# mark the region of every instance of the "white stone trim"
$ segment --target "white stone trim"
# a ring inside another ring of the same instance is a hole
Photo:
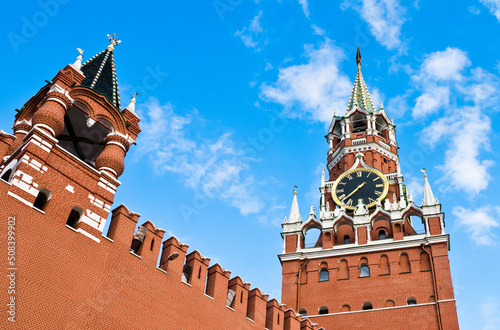
[[[16,171],[13,175],[11,180],[13,185],[18,187],[24,191],[34,196],[38,196],[38,190],[34,187],[32,186],[34,185],[33,180],[32,182],[33,177],[19,170],[16,170]],[[16,178],[18,176],[21,178]]]
[[[76,231],[80,233],[81,233],[98,243],[100,243],[100,239],[97,238],[84,230],[80,228]]]
[[[9,190],[8,195],[9,195],[20,201],[28,206],[33,207],[33,204],[29,202],[21,197],[15,194],[10,191]]]
[[[307,318],[312,317],[312,318],[316,317],[320,317],[334,315],[352,314],[356,313],[373,312],[384,310],[398,309],[407,308],[413,308],[421,306],[429,306],[437,304],[434,302],[430,302],[432,303],[424,303],[413,305],[406,305],[400,306],[386,307],[374,309],[366,310],[347,311],[345,312],[332,313],[320,315],[307,315]]]
[[[111,141],[107,142],[107,145],[117,145],[121,148],[126,152],[126,148],[124,147],[122,143],[115,141]]]
[[[421,244],[441,243],[446,242],[449,250],[449,235],[440,235],[426,236],[426,234],[422,234],[418,235],[405,236],[403,240],[395,241],[393,239],[375,240],[363,245],[351,244],[336,245],[329,249],[314,248],[314,250],[305,248],[292,253],[282,254],[278,256],[281,262],[286,261],[298,260],[307,256],[308,259],[342,256],[350,254],[362,254],[381,251],[417,247]]]
[[[99,169],[100,173],[102,171],[108,171],[112,173],[115,173],[113,174],[117,177],[118,176],[116,171],[108,167],[100,167]]]
[[[383,155],[397,162],[398,162],[398,155],[395,153],[382,147],[375,142],[370,142],[365,144],[359,145],[354,145],[344,146],[344,148],[340,148],[335,151],[332,156],[332,160],[326,165],[330,172],[334,165],[337,164],[340,159],[345,155],[349,153],[353,153],[364,152],[373,150],[378,152]]]
[[[68,184],[65,189],[72,193],[74,193],[74,187],[69,184]]]
[[[54,136],[56,135],[54,130],[50,127],[48,125],[42,124],[36,124],[34,127],[34,128],[41,127],[48,129],[53,135]]]

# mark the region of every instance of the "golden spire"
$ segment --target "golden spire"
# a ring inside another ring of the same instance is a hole
[[[359,46],[357,47],[357,51],[356,60],[358,72],[360,70],[361,62],[362,58],[360,53]]]

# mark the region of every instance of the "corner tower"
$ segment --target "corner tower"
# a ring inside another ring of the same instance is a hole
[[[127,108],[121,110],[120,106],[113,53],[116,45],[121,42],[108,35],[110,43],[106,49],[82,64],[83,51],[78,48],[79,54],[76,61],[58,72],[55,77],[39,90],[16,114],[13,129],[13,135],[0,131],[0,177],[6,185],[2,184],[2,195],[8,203],[18,203],[20,207],[27,208],[26,214],[30,214],[34,210],[55,221],[64,221],[67,226],[95,241],[99,241],[117,188],[120,184],[118,177],[124,172],[124,158],[130,146],[134,143],[140,131],[138,124],[140,120],[135,113],[135,97]]]
[[[313,321],[321,324],[327,329],[345,328],[394,329],[458,329],[458,323],[448,258],[449,235],[445,233],[444,215],[425,175],[424,201],[418,207],[405,187],[399,163],[398,150],[394,123],[387,115],[382,104],[375,109],[361,72],[361,55],[358,48],[356,59],[357,73],[345,116],[334,115],[326,137],[328,144],[327,161],[328,181],[323,170],[320,189],[321,194],[319,220],[312,206],[308,219],[301,221],[295,192],[290,218],[283,223],[283,250],[279,257],[282,264],[282,301]],[[312,228],[320,229],[319,237],[313,246],[306,246],[305,237]],[[422,222],[423,231],[415,231],[417,222]]]

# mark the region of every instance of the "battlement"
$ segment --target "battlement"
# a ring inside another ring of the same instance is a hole
[[[209,305],[217,313],[225,314],[230,313],[232,321],[238,324],[242,322],[252,329],[319,329],[317,325],[302,317],[275,299],[268,300],[268,295],[261,292],[260,288],[251,288],[251,284],[245,281],[239,276],[231,277],[231,271],[224,269],[218,262],[210,266],[210,259],[203,256],[199,251],[195,250],[188,253],[189,245],[182,243],[174,236],[169,237],[160,244],[165,231],[156,227],[150,220],[135,228],[141,215],[131,211],[124,205],[120,205],[112,211],[112,216],[108,234],[109,241],[119,249],[130,249],[130,244],[134,245],[134,241],[140,241],[130,252],[141,260],[134,260],[148,267],[155,267],[163,273],[158,286],[181,286],[181,297],[190,296],[193,301],[204,300],[204,304]]]
[[[22,272],[26,283],[43,283],[42,286],[31,284],[29,290],[20,291],[18,296],[25,304],[23,316],[18,319],[19,324],[28,327],[40,327],[40,316],[43,310],[43,324],[48,327],[59,328],[69,324],[76,328],[149,328],[232,329],[321,329],[317,325],[274,299],[269,300],[267,295],[238,276],[232,276],[231,272],[217,263],[213,264],[197,250],[189,251],[189,245],[182,243],[174,236],[164,239],[165,230],[156,227],[152,221],[148,220],[139,225],[141,215],[128,209],[124,204],[112,209],[108,233],[97,241],[64,224],[57,218],[67,216],[64,212],[52,212],[54,205],[44,213],[7,195],[12,185],[7,182],[0,181],[0,217],[5,218],[13,215],[22,226],[18,233],[18,241],[27,243],[19,252],[18,258],[24,262]],[[59,313],[70,305],[73,313]],[[130,315],[144,315],[139,318]]]

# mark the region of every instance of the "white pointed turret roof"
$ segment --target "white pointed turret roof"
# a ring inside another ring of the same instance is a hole
[[[437,203],[427,178],[427,174],[425,173],[425,169],[421,170],[424,174],[424,197],[422,203],[425,206],[435,205]]]
[[[321,183],[321,187],[322,189],[325,185],[325,168],[322,169]]]
[[[299,208],[297,200],[297,189],[296,191],[297,186],[295,186],[294,191],[294,195],[290,212],[288,219],[289,224],[290,223],[301,222],[301,218],[299,210]]]

